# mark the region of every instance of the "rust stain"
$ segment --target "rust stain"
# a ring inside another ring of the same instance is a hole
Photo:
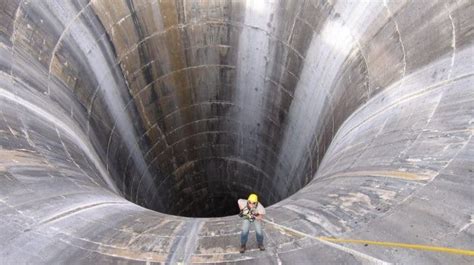
[[[7,171],[11,167],[19,166],[23,167],[34,166],[51,167],[50,165],[40,158],[39,159],[37,154],[28,150],[0,150],[0,171]]]
[[[175,1],[164,1],[160,3],[160,9],[164,28],[170,28],[165,39],[166,47],[173,47],[172,49],[168,49],[168,53],[171,71],[177,71],[175,70],[186,68],[186,62],[184,50],[184,46],[181,33],[181,29],[177,26],[179,23],[177,6]],[[177,104],[180,105],[181,101],[190,102],[190,98],[181,98],[184,97],[189,97],[188,93],[179,93],[180,91],[189,87],[188,79],[185,72],[180,71],[173,75],[173,82],[176,87],[176,94],[179,98]]]
[[[161,253],[149,251],[126,249],[128,248],[119,248],[104,246],[99,246],[96,252],[105,255],[123,258],[125,259],[134,260],[146,261],[155,262],[165,262],[167,259],[168,253]]]
[[[434,171],[429,171],[417,173],[412,172],[400,171],[353,171],[351,172],[347,172],[335,174],[330,176],[330,178],[342,177],[359,176],[383,177],[395,178],[400,179],[418,181],[424,181],[433,179],[438,173]]]

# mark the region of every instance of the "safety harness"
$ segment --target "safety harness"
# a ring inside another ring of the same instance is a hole
[[[247,204],[244,208],[243,207],[239,214],[239,217],[246,219],[247,219],[251,222],[255,221],[256,217],[260,214],[257,212],[258,202],[256,203],[255,208],[251,209],[248,208],[248,201]]]

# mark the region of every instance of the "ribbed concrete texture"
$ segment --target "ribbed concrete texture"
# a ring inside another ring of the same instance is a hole
[[[336,264],[474,264],[474,2],[470,0],[421,1],[259,0],[0,0],[0,264],[149,264],[153,263]],[[236,200],[257,192],[268,211],[264,225],[266,251],[258,251],[252,229],[247,253],[238,253],[240,224]]]

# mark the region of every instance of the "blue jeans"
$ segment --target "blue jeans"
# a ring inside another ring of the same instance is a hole
[[[250,226],[251,222],[247,219],[244,219],[242,225],[242,229],[240,241],[241,241],[241,245],[245,245],[247,243]],[[257,220],[253,221],[253,222],[255,225],[256,237],[258,245],[263,245],[263,233],[261,223],[261,221]]]

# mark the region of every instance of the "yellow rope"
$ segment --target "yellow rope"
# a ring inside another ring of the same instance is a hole
[[[279,224],[273,222],[268,220],[264,220],[264,221],[273,225],[278,228],[286,230],[291,233],[295,234],[299,234],[300,236],[307,237],[328,242],[339,243],[362,244],[366,244],[389,247],[400,248],[413,249],[425,251],[443,252],[445,253],[461,255],[470,256],[474,256],[474,250],[459,249],[435,246],[414,244],[401,243],[393,242],[373,241],[367,240],[345,239],[341,238],[321,237],[316,237],[302,232]]]
[[[412,244],[401,243],[393,242],[387,242],[375,241],[363,240],[347,239],[335,238],[323,237],[319,237],[319,239],[331,242],[343,243],[362,244],[366,244],[382,246],[389,247],[401,248],[414,249],[426,251],[445,252],[445,253],[456,254],[461,255],[474,256],[474,250],[469,250],[443,247],[426,245]]]

